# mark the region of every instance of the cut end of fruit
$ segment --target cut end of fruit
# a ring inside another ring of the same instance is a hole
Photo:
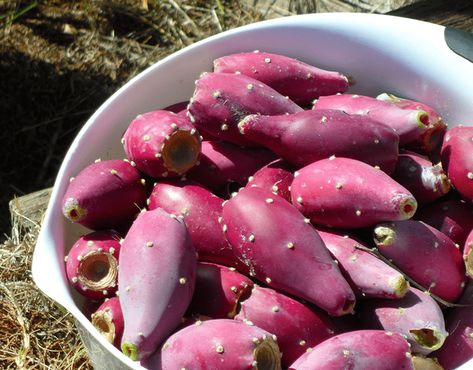
[[[133,343],[127,342],[123,342],[121,346],[121,349],[124,354],[128,357],[134,361],[137,361],[139,358],[138,350],[137,346]]]
[[[417,202],[414,197],[410,196],[403,199],[400,203],[400,210],[401,220],[403,220],[410,219],[415,213],[417,209]]]
[[[201,150],[201,144],[198,135],[193,134],[189,131],[185,130],[176,130],[165,143],[162,150],[162,156],[164,164],[168,171],[174,172],[178,174],[183,174],[195,165],[198,161]]]
[[[464,256],[464,261],[466,270],[466,274],[471,278],[473,278],[473,249],[470,249]]]
[[[254,351],[253,354],[254,361],[256,366],[255,367],[256,370],[281,370],[281,355],[278,346],[274,340],[270,337],[266,337],[263,341],[259,342]]]
[[[379,226],[375,228],[374,233],[374,238],[377,245],[378,246],[387,246],[391,245],[394,241],[395,239],[395,235],[396,235],[394,230],[386,226]]]
[[[429,116],[427,112],[423,110],[418,110],[416,113],[416,120],[418,127],[422,129],[426,129],[429,124]]]
[[[439,191],[442,195],[446,194],[450,191],[451,187],[451,183],[446,174],[443,173],[439,175]]]
[[[444,370],[444,369],[439,363],[436,358],[429,358],[419,355],[414,355],[416,356],[412,356],[412,358],[414,370]]]
[[[422,141],[423,149],[428,153],[432,152],[441,145],[446,129],[446,125],[442,121],[438,121],[433,123],[431,122],[429,123],[429,127],[422,137]]]
[[[63,213],[66,218],[73,222],[79,222],[83,219],[84,219],[87,214],[87,209],[80,207],[76,199],[72,198],[69,198],[64,205],[63,209]]]
[[[118,270],[118,261],[114,256],[108,253],[94,251],[85,255],[82,260],[78,269],[78,278],[82,285],[91,290],[98,291],[106,290],[116,285]]]
[[[105,311],[99,311],[92,314],[92,324],[108,342],[113,344],[115,340],[115,326],[110,315]]]
[[[401,298],[405,296],[405,294],[409,291],[410,287],[410,283],[406,280],[404,276],[400,275],[399,277],[392,278],[389,284],[393,287],[393,291],[395,295],[397,298]]]
[[[422,347],[430,351],[436,350],[440,348],[445,340],[445,336],[438,330],[434,328],[423,328],[419,329],[413,329],[409,331],[416,342]]]
[[[245,129],[247,124],[252,118],[252,116],[250,115],[248,116],[247,116],[238,123],[238,127],[240,134],[244,135],[245,133]]]

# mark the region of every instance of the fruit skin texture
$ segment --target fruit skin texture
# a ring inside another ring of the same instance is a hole
[[[391,103],[367,96],[351,94],[343,94],[320,97],[314,104],[313,109],[334,109],[341,110],[348,114],[358,114],[365,115],[373,119],[394,129],[399,136],[400,140],[400,145],[403,146],[412,142],[419,140],[421,136],[425,134],[427,127],[428,114],[425,111],[416,109],[403,109]]]
[[[313,163],[297,171],[291,187],[291,196],[292,202],[300,212],[310,219],[312,223],[329,227],[348,229],[366,227],[381,221],[402,220],[412,217],[417,207],[417,202],[409,191],[394,181],[385,173],[357,160],[346,158],[338,158],[331,157]]]
[[[308,349],[335,335],[335,327],[326,314],[319,310],[313,310],[296,300],[274,290],[273,289],[255,286],[252,291],[250,297],[242,302],[240,312],[234,318],[244,322],[250,321],[255,325],[277,336],[279,347],[282,353],[282,365],[285,369]]]
[[[188,108],[188,115],[192,123],[201,130],[209,133],[219,139],[246,146],[255,146],[251,141],[240,135],[237,125],[240,120],[250,114],[278,115],[288,113],[294,113],[303,110],[298,105],[263,83],[247,76],[228,73],[204,73],[196,82],[196,88]]]
[[[254,365],[260,365],[261,369],[276,370],[281,370],[280,359],[280,353],[277,345],[271,334],[255,326],[251,326],[235,320],[225,319],[218,319],[199,322],[193,325],[185,327],[168,338],[153,360],[154,363],[147,366],[148,370],[175,370],[188,369],[197,370],[220,369],[231,370],[252,369]]]
[[[269,116],[259,115],[250,115],[244,118],[238,125],[243,136],[270,149],[288,162],[299,168],[332,155],[356,159],[381,168],[385,173],[393,172],[398,156],[399,136],[392,128],[378,122],[365,115],[349,115],[339,110],[321,110],[304,111],[288,115]]]
[[[447,172],[452,184],[462,197],[470,203],[473,203],[473,127],[457,126],[447,131],[442,145],[441,156],[442,163]]]
[[[148,357],[157,347],[180,323],[181,319],[191,300],[195,285],[196,263],[195,250],[191,242],[190,236],[183,222],[171,216],[162,209],[142,212],[132,225],[122,244],[122,251],[118,278],[120,303],[123,311],[125,327],[121,347],[123,352],[134,360],[142,359]]]
[[[377,225],[374,229],[374,240],[381,254],[392,261],[400,270],[419,284],[425,289],[447,301],[454,302],[459,298],[463,290],[465,279],[465,268],[460,250],[456,248],[455,243],[441,232],[420,221],[406,220],[407,221],[384,223]]]
[[[92,323],[97,330],[111,343],[118,348],[120,347],[121,340],[123,333],[124,326],[123,315],[118,297],[115,296],[104,301],[92,315],[91,318]]]
[[[331,95],[340,92],[344,92],[348,89],[349,85],[347,77],[338,72],[327,71],[310,65],[290,57],[264,52],[247,52],[228,55],[214,60],[214,71],[221,73],[240,73],[249,76],[266,84],[295,102],[303,105],[308,104],[314,99],[322,95]]]
[[[156,183],[150,195],[148,207],[149,210],[160,208],[171,214],[178,216],[182,216],[192,240],[192,242],[198,254],[199,260],[214,262],[230,266],[237,266],[239,263],[224,235],[218,221],[222,214],[222,204],[223,200],[212,193],[199,184],[191,181],[167,180]]]
[[[293,206],[283,199],[266,190],[255,187],[245,187],[224,204],[222,226],[230,243],[238,257],[249,269],[249,274],[273,288],[277,289],[313,303],[334,316],[339,316],[352,312],[355,299],[354,294],[320,238],[315,230]]]
[[[402,298],[398,300],[365,300],[358,311],[358,314],[365,325],[372,329],[382,329],[388,331],[400,333],[405,335],[410,344],[413,352],[427,355],[433,351],[441,347],[448,334],[445,328],[445,323],[442,311],[436,301],[427,293],[411,287],[409,292]]]
[[[122,160],[106,160],[96,162],[84,168],[76,177],[71,179],[62,201],[62,210],[65,217],[72,221],[94,230],[125,227],[134,219],[140,208],[144,206],[148,191],[141,177],[140,172],[129,163]]]
[[[212,191],[218,191],[224,186],[230,183],[235,182],[243,186],[247,183],[248,177],[252,175],[262,167],[277,158],[275,154],[263,148],[242,148],[231,143],[214,141],[204,141],[202,144],[202,151],[200,160],[200,164],[195,167],[188,173],[188,177],[200,183]]]
[[[404,151],[399,154],[395,170],[391,175],[392,178],[411,192],[417,201],[419,206],[431,203],[449,192],[450,188],[450,183],[445,172],[442,168],[441,164],[434,165],[430,160],[414,152]]]
[[[232,318],[236,315],[238,302],[245,297],[249,295],[254,285],[251,279],[228,267],[216,264],[203,262],[199,262],[197,268],[197,274],[195,291],[191,302],[187,311],[187,316],[204,315],[213,318]]]
[[[72,247],[65,259],[66,263],[66,274],[70,284],[82,295],[91,300],[101,300],[105,298],[113,296],[117,289],[118,268],[121,245],[119,241],[121,237],[116,231],[110,230],[104,230],[90,233],[79,238]]]
[[[331,338],[316,346],[311,351],[304,354],[289,367],[289,370],[338,370],[342,369],[371,370],[397,370],[401,369],[414,370],[410,353],[409,343],[399,333],[392,333],[380,330],[359,330],[340,334]]]
[[[293,171],[290,165],[283,160],[279,159],[268,164],[257,171],[254,175],[249,178],[247,186],[254,187],[259,187],[270,191],[277,195],[278,195],[290,202],[290,186],[294,178]]]
[[[357,249],[356,246],[367,247],[358,240],[348,234],[327,229],[323,230],[317,229],[318,233],[324,242],[327,248],[338,262],[339,267],[354,291],[357,295],[357,298],[367,297],[372,298],[388,298],[395,299],[403,297],[409,291],[409,284],[404,275],[391,267],[370,253],[364,250]]]

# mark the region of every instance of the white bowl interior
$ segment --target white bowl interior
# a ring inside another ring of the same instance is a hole
[[[258,23],[218,35],[195,44],[155,64],[130,81],[105,102],[84,126],[71,146],[60,169],[36,247],[33,262],[33,277],[39,287],[73,314],[82,330],[90,337],[88,347],[103,346],[93,358],[97,369],[103,361],[114,361],[116,368],[139,368],[100,336],[80,310],[81,300],[69,287],[65,276],[63,259],[76,239],[87,230],[66,221],[61,212],[61,200],[70,178],[95,159],[125,158],[120,139],[130,121],[138,114],[189,99],[193,92],[195,79],[204,71],[210,71],[213,59],[230,53],[257,49],[291,56],[323,68],[340,71],[353,77],[356,82],[350,92],[371,95],[387,92],[421,101],[434,106],[451,126],[461,123],[473,125],[473,65],[448,49],[443,40],[444,27],[412,20],[387,16],[337,13],[299,16]]]

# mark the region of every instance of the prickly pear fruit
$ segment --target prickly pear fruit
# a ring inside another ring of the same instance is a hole
[[[331,157],[313,163],[297,171],[291,187],[291,194],[292,202],[296,207],[300,211],[314,223],[325,226],[351,229],[369,226],[384,220],[402,220],[410,218],[416,212],[417,202],[410,192],[390,178],[387,174],[365,163],[353,159]]]
[[[124,324],[122,311],[118,297],[114,297],[105,300],[96,311],[92,314],[91,318],[93,326],[111,343],[118,348],[120,347],[121,340],[123,333]]]
[[[473,204],[473,127],[468,127],[458,126],[447,131],[442,145],[441,156],[442,163],[448,174],[448,176],[455,188],[462,197],[469,202]]]
[[[257,115],[249,115],[238,124],[241,133],[247,138],[268,148],[293,165],[301,167],[321,159],[327,158],[332,155],[356,159],[381,168],[386,173],[392,172],[396,163],[398,154],[399,138],[395,131],[391,128],[371,119],[370,117],[361,115],[349,115],[341,111],[333,110],[311,110],[288,115],[269,116]]]
[[[194,127],[186,117],[182,117],[172,112],[163,110],[157,110],[138,115],[129,125],[123,138],[123,143],[128,159],[134,162],[139,170],[151,177],[176,177],[186,172],[198,162],[201,146],[199,134]]]
[[[268,164],[260,169],[252,176],[248,177],[248,186],[259,187],[270,191],[277,195],[278,195],[290,202],[290,186],[294,178],[293,171],[290,165],[280,159],[279,159]]]
[[[251,141],[240,134],[237,125],[239,121],[249,114],[277,115],[302,111],[300,107],[271,88],[259,81],[247,76],[228,73],[204,73],[196,82],[196,88],[188,108],[190,120],[201,130],[209,133],[219,139],[247,146],[254,146]]]
[[[235,182],[243,186],[247,183],[248,177],[252,175],[262,167],[277,158],[273,153],[265,149],[244,149],[233,144],[224,142],[210,141],[204,141],[202,144],[202,151],[200,163],[189,172],[188,177],[200,183],[209,189],[217,192],[221,187],[232,182]]]
[[[472,229],[465,242],[463,250],[463,256],[467,275],[471,278],[473,278],[473,229]]]
[[[449,200],[440,201],[426,206],[419,209],[414,218],[418,220],[426,223],[440,231],[446,235],[460,246],[463,246],[469,233],[473,228],[473,206],[461,200],[451,199]]]
[[[159,351],[159,358],[153,366],[148,366],[148,370],[176,370],[185,369],[200,370],[217,369],[234,370],[249,369],[272,370],[281,370],[280,352],[276,341],[276,337],[266,331],[255,326],[251,326],[235,320],[225,319],[219,319],[200,322],[180,330],[169,337]]]
[[[417,201],[419,206],[421,206],[432,202],[448,193],[450,189],[450,183],[445,172],[440,164],[433,165],[430,160],[414,152],[403,151],[399,155],[395,170],[391,175],[392,178],[411,192]]]
[[[384,223],[377,225],[374,229],[374,240],[381,254],[392,261],[398,268],[424,288],[443,299],[450,302],[456,301],[462,293],[465,283],[465,267],[463,261],[462,254],[453,241],[436,229],[420,221],[406,220],[407,221]]]
[[[358,313],[365,325],[373,329],[381,329],[405,335],[410,344],[413,352],[427,355],[431,352],[440,348],[448,334],[445,328],[445,324],[443,314],[438,304],[427,292],[423,292],[412,287],[409,292],[402,298],[397,300],[367,300],[362,303]]]
[[[342,94],[320,97],[314,104],[313,109],[334,109],[341,110],[348,114],[355,114],[366,115],[374,120],[389,126],[394,129],[399,136],[400,140],[400,145],[403,146],[419,139],[426,133],[429,115],[426,111],[415,109],[403,109],[386,101],[382,101],[372,97],[352,94]]]
[[[121,345],[122,352],[134,360],[142,359],[148,357],[167,336],[179,325],[181,319],[191,300],[195,284],[196,262],[195,251],[184,223],[160,209],[140,213],[127,234],[122,244],[122,249],[118,279],[119,287],[119,296],[124,318],[124,332]]]
[[[120,160],[106,160],[104,161],[97,161],[83,169],[76,177],[71,179],[62,201],[62,210],[65,217],[72,221],[94,230],[113,228],[120,228],[131,223],[141,207],[144,207],[148,191],[139,171],[126,161]]]
[[[212,193],[197,183],[189,181],[168,180],[156,183],[149,198],[148,209],[151,210],[158,208],[162,208],[167,212],[178,216],[182,216],[192,239],[193,244],[198,254],[199,260],[214,262],[230,266],[234,266],[241,264],[235,256],[230,245],[226,240],[218,220],[222,215],[222,204],[223,200]]]
[[[397,370],[401,369],[414,370],[410,351],[409,344],[401,334],[378,330],[359,330],[340,334],[331,338],[314,347],[311,351],[304,354],[289,367],[289,370],[334,370],[347,369],[380,370]]]
[[[327,71],[286,56],[256,51],[228,55],[214,60],[214,71],[222,73],[240,73],[249,76],[266,84],[274,89],[283,95],[289,96],[290,99],[299,104],[308,104],[314,99],[322,95],[331,95],[340,92],[344,92],[349,88],[348,78],[339,72]]]
[[[73,246],[65,259],[66,265],[66,274],[70,283],[79,293],[88,298],[94,300],[100,300],[107,297],[113,296],[117,290],[118,264],[121,246],[119,241],[121,237],[114,230],[93,232],[79,238]]]
[[[447,126],[443,121],[439,114],[431,107],[423,103],[403,98],[398,97],[392,94],[383,93],[377,96],[377,99],[391,103],[403,109],[408,109],[410,110],[415,109],[424,111],[428,114],[427,124],[426,122],[427,127],[424,133],[416,140],[409,144],[409,147],[417,151],[419,150],[424,153],[429,154],[435,151],[441,143],[447,128]]]
[[[214,318],[232,318],[237,314],[238,303],[249,295],[253,287],[253,283],[250,279],[231,268],[211,263],[199,262],[197,268],[197,275],[195,291],[192,301],[187,311],[187,314],[194,315],[198,314],[208,316]]]
[[[188,101],[182,101],[163,108],[163,110],[168,111],[175,113],[179,115],[186,116],[187,111],[187,107],[189,103]]]
[[[248,266],[250,275],[274,288],[311,302],[323,309],[333,316],[339,316],[352,312],[355,300],[354,294],[316,232],[297,209],[285,200],[269,191],[255,187],[245,187],[224,204],[222,226],[227,238],[241,261]]]
[[[319,234],[327,248],[336,259],[339,266],[358,297],[394,298],[394,299],[403,297],[408,291],[410,286],[404,275],[391,267],[370,253],[364,250],[358,249],[357,246],[366,247],[356,239],[344,233],[335,231],[317,229]]]
[[[272,289],[255,286],[252,291],[248,299],[242,301],[240,312],[234,318],[247,323],[249,322],[271,333],[276,335],[282,356],[281,360],[283,368],[287,368],[292,363],[308,349],[335,335],[335,327],[327,315],[318,310],[312,310],[303,304]]]

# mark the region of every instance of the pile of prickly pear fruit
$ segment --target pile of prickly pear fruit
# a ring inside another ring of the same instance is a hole
[[[473,127],[461,126],[449,129],[432,106],[385,93],[376,97],[348,94],[349,79],[341,73],[326,71],[285,56],[256,51],[229,55],[215,60],[213,72],[203,72],[189,101],[139,115],[131,122],[122,139],[127,159],[96,161],[72,178],[62,203],[65,217],[92,230],[75,242],[66,258],[66,274],[72,286],[96,307],[90,317],[96,329],[125,354],[148,369],[228,370],[267,369],[453,369],[473,357],[473,246]]]

